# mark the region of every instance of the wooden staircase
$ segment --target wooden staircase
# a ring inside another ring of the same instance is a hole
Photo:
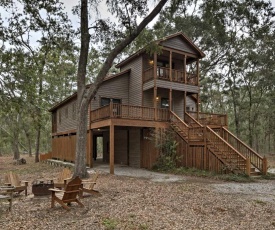
[[[178,117],[174,112],[170,111],[170,124],[173,130],[187,143],[189,152],[192,147],[203,146],[204,150],[204,159],[203,159],[205,167],[204,169],[207,169],[207,165],[211,164],[209,155],[211,154],[216,158],[215,161],[219,162],[221,166],[224,173],[232,172],[237,174],[241,174],[254,175],[259,173],[266,174],[267,170],[267,166],[266,159],[262,157],[236,137],[225,128],[221,128],[216,132],[212,129],[206,125],[205,126],[201,125],[198,121],[191,116],[185,112],[185,121]]]

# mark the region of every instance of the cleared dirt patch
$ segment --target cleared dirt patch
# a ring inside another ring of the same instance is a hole
[[[86,208],[81,208],[76,205],[72,206],[69,212],[57,205],[51,210],[50,205],[50,198],[35,199],[31,194],[27,197],[19,196],[15,198],[12,213],[5,213],[6,203],[0,203],[0,223],[1,229],[124,229],[239,229],[275,229],[275,206],[272,197],[274,181],[262,181],[250,184],[228,183],[200,178],[185,177],[178,182],[160,181],[156,182],[148,178],[142,178],[127,176],[110,175],[101,171],[96,188],[101,192],[102,197],[87,197],[82,200]],[[12,169],[18,172],[22,179],[32,181],[38,178],[49,178],[57,176],[61,168],[39,163],[32,163],[33,159],[27,159],[27,165],[14,166],[9,158],[4,159],[0,158],[4,163],[1,170],[1,180],[3,177],[3,173]],[[269,199],[265,200],[267,193],[256,192],[264,190],[271,194]],[[253,190],[255,185],[260,186],[258,190]],[[233,185],[237,190],[231,190]]]

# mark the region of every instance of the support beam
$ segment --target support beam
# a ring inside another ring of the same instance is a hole
[[[157,88],[156,84],[157,72],[157,54],[158,53],[154,52],[154,96],[153,100],[154,104],[154,111],[155,109],[154,115],[154,119],[157,120]]]
[[[199,76],[200,78],[199,73],[200,69],[199,64],[199,60],[198,58],[196,62],[197,66],[197,74],[196,72],[197,78],[197,83],[196,81],[198,87],[199,85]]]
[[[114,174],[114,126],[111,122],[110,129],[110,151],[109,149],[110,154],[109,158],[110,170],[110,174]]]
[[[172,81],[172,51],[170,51],[170,55],[169,64],[169,76],[171,83]]]
[[[187,111],[186,110],[186,91],[184,91],[184,115]]]
[[[186,55],[184,55],[184,64],[183,69],[184,67],[183,72],[184,83],[187,84],[186,71]]]
[[[93,133],[92,129],[90,129],[88,135],[88,154],[89,158],[88,159],[89,163],[88,164],[91,169],[93,166]]]
[[[172,90],[170,87],[169,96],[169,108],[171,112],[172,110],[172,105],[173,101],[172,96]]]

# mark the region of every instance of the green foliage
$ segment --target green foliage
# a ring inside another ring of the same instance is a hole
[[[103,223],[103,225],[107,228],[105,229],[111,230],[116,229],[116,228],[118,224],[116,220],[115,219],[107,218],[105,219],[104,219],[102,223]]]
[[[155,146],[159,151],[159,156],[157,160],[157,161],[153,167],[154,170],[167,171],[171,170],[177,167],[177,162],[178,162],[180,158],[177,154],[177,147],[178,143],[174,140],[174,134],[173,130],[167,129],[163,130],[157,129],[158,130],[153,130],[151,133],[151,140],[155,142]]]

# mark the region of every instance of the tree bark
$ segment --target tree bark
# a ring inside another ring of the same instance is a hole
[[[97,76],[93,85],[87,90],[85,84],[86,69],[89,50],[89,42],[90,38],[88,26],[88,9],[87,11],[88,4],[87,0],[81,0],[81,45],[80,56],[78,65],[77,84],[77,109],[77,127],[76,152],[75,165],[74,176],[79,176],[80,178],[84,178],[87,176],[86,163],[86,158],[87,126],[89,101],[94,97],[101,83],[111,67],[114,60],[120,52],[136,38],[142,31],[154,18],[161,10],[168,0],[161,0],[149,15],[143,19],[144,20],[123,39],[118,44],[114,49],[110,52]]]

